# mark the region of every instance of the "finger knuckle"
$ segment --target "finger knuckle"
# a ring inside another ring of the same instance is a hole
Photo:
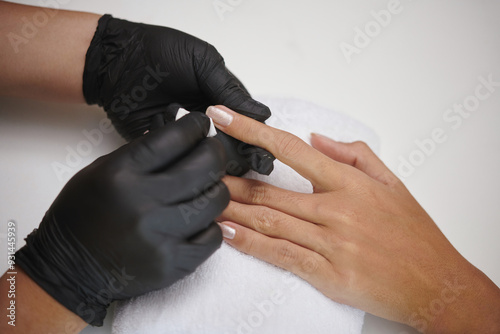
[[[294,249],[293,245],[289,243],[281,243],[276,246],[275,254],[276,253],[277,260],[278,264],[284,267],[290,267],[297,263],[297,258],[298,254],[296,249]]]
[[[349,235],[351,234],[353,229],[344,225],[339,222],[338,226],[335,231],[325,231],[323,238],[323,242],[326,246],[325,252],[330,255],[338,256],[339,253],[344,255],[356,253],[356,246],[353,241]]]
[[[393,173],[389,171],[386,171],[380,175],[379,178],[381,181],[392,189],[399,189],[404,186],[401,180],[393,174]]]
[[[257,182],[254,182],[249,186],[248,191],[248,197],[250,202],[254,204],[261,204],[265,203],[268,197],[268,191],[265,185],[262,184]]]
[[[314,213],[314,217],[318,217],[318,220],[322,221],[329,218],[332,214],[332,206],[328,203],[321,201],[317,201],[310,204],[312,208],[312,212]]]
[[[303,146],[301,140],[297,137],[291,134],[285,134],[281,135],[278,139],[276,145],[277,143],[277,150],[282,156],[293,157],[300,155]]]
[[[256,247],[258,247],[255,237],[249,236],[248,237],[244,239],[244,241],[241,245],[242,251],[247,254],[254,254],[255,252]]]
[[[356,270],[350,268],[348,269],[343,269],[339,274],[344,289],[351,291],[354,291],[358,289],[359,276]]]
[[[318,259],[311,255],[304,258],[300,263],[299,268],[302,273],[306,274],[310,274],[315,273],[318,269],[320,265],[320,263]]]
[[[272,234],[275,230],[277,219],[277,214],[271,209],[264,208],[258,212],[253,218],[253,225],[255,229],[259,232],[267,235]]]
[[[334,253],[342,250],[343,247],[346,242],[346,240],[342,237],[340,232],[334,233],[330,232],[326,232],[323,238],[325,245],[327,245],[325,251],[326,254],[332,255],[332,251]]]
[[[364,142],[362,141],[356,141],[350,144],[353,150],[358,151],[356,152],[362,153],[366,152],[370,150],[369,146]]]
[[[131,173],[126,170],[115,170],[113,173],[112,168],[110,168],[104,171],[103,175],[107,176],[99,180],[97,179],[92,181],[91,184],[93,183],[95,187],[95,191],[98,191],[103,197],[130,191],[131,186],[140,182],[135,174]]]
[[[349,226],[352,226],[358,223],[358,214],[353,210],[342,210],[339,214],[339,218],[342,223]]]
[[[218,51],[212,44],[205,42],[199,41],[203,44],[197,44],[195,48],[193,53],[196,61],[194,64],[201,68],[203,65],[208,63],[213,65],[213,64],[217,65],[221,64],[224,65],[224,60]]]

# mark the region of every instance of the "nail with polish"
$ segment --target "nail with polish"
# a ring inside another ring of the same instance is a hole
[[[229,226],[222,223],[218,223],[222,231],[223,237],[227,239],[234,239],[236,233],[235,229]]]
[[[218,108],[214,106],[209,106],[206,111],[206,115],[211,118],[214,122],[215,123],[222,126],[229,126],[233,120],[233,116],[225,110]]]

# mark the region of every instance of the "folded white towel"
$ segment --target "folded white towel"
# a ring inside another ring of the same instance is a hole
[[[192,274],[168,288],[117,304],[113,326],[113,334],[149,333],[205,333],[209,334],[326,333],[361,333],[364,312],[332,301],[301,279],[286,271],[239,252],[224,243],[221,248]],[[378,138],[373,131],[362,124],[344,115],[301,100],[276,98],[259,98],[272,109],[273,116],[266,122],[270,125],[292,132],[308,142],[310,132],[317,132],[341,141],[364,140],[376,151],[378,147]],[[282,163],[276,160],[274,172],[269,176],[262,176],[252,172],[246,175],[287,189],[303,192],[313,192],[310,183]]]

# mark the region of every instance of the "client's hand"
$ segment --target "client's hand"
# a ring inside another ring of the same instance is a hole
[[[25,246],[16,253],[16,262],[34,282],[65,307],[92,325],[101,325],[109,303],[115,300],[125,299],[168,286],[193,271],[219,247],[222,240],[221,230],[213,221],[229,203],[229,194],[221,179],[224,174],[225,160],[223,145],[214,138],[206,138],[210,122],[202,113],[191,113],[178,121],[148,134],[97,160],[74,176],[66,185],[48,210],[39,227],[27,237]]]
[[[345,144],[317,135],[312,136],[312,147],[293,135],[270,127],[233,112],[222,106],[206,110],[219,129],[240,140],[266,149],[310,181],[315,189],[313,194],[298,193],[278,188],[262,182],[228,176],[224,180],[230,191],[232,200],[221,217],[225,240],[239,250],[291,271],[306,280],[331,299],[356,307],[385,318],[408,324],[422,331],[437,332],[472,332],[491,333],[500,331],[500,290],[481,272],[464,259],[454,248],[427,214],[398,179],[366,145],[360,142]]]

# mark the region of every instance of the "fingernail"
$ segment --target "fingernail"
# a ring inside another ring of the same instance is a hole
[[[235,229],[229,226],[222,223],[218,223],[222,231],[223,237],[227,239],[234,239],[236,233]]]
[[[233,116],[226,111],[221,109],[214,106],[209,106],[206,111],[206,115],[212,119],[216,124],[223,126],[229,126],[233,120]]]
[[[311,133],[310,141],[314,137],[316,137],[322,139],[324,141],[332,143],[338,143],[338,141],[324,135],[316,133]]]
[[[311,136],[316,136],[324,138],[329,140],[336,141],[334,140],[333,139],[321,134],[315,133],[311,133]]]

